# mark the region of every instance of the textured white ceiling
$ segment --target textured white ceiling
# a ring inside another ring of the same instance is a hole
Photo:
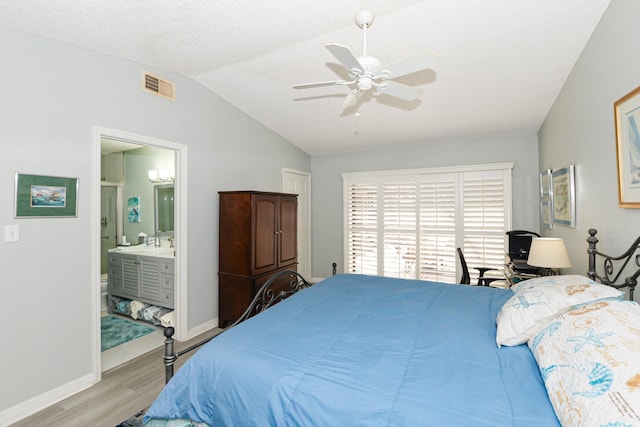
[[[398,144],[441,139],[515,135],[536,132],[610,0],[320,0],[136,0],[0,0],[0,25],[158,67],[192,77],[311,155],[393,146]],[[407,103],[386,96],[366,97],[356,113],[341,115],[341,104],[349,90],[342,86],[295,90],[293,84],[344,78],[343,70],[324,46],[329,43],[345,44],[357,55],[361,53],[362,31],[353,23],[357,10],[372,9],[377,16],[367,35],[367,51],[385,64],[428,49],[438,52],[439,61],[435,69],[403,77],[398,81],[423,88],[422,99]]]

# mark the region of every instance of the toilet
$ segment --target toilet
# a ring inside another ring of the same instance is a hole
[[[108,289],[108,274],[101,274],[100,286],[101,298],[101,311],[106,311],[108,306],[107,307]]]

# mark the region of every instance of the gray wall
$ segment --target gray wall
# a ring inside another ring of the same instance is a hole
[[[312,157],[311,165],[313,181],[312,202],[313,209],[312,232],[313,274],[317,277],[328,277],[331,273],[331,262],[337,262],[339,272],[343,271],[343,226],[342,205],[343,199],[341,173],[347,172],[406,169],[507,162],[515,162],[512,176],[513,192],[513,212],[512,225],[514,229],[539,230],[538,190],[538,168],[537,139],[535,135],[505,138],[491,138],[417,143],[413,145],[374,151]]]
[[[237,189],[280,190],[282,167],[310,171],[310,157],[192,80],[182,76],[6,29],[0,27],[0,49],[3,55],[3,92],[1,105],[0,136],[3,153],[0,157],[0,193],[5,196],[0,208],[0,225],[19,225],[20,242],[14,243],[0,242],[1,275],[0,282],[4,302],[0,315],[0,324],[4,325],[0,396],[0,422],[10,409],[33,399],[41,403],[47,403],[45,394],[69,392],[92,373],[92,311],[97,302],[92,301],[90,289],[97,284],[91,274],[92,257],[91,240],[92,226],[100,218],[91,218],[90,180],[100,172],[93,169],[92,129],[95,125],[188,145],[188,309],[188,327],[192,328],[217,317],[217,260],[218,242],[217,191]],[[13,214],[14,176],[16,172],[79,178],[78,218],[36,219],[14,219]],[[176,82],[177,99],[174,103],[141,91],[141,72],[144,68]]]
[[[636,0],[613,0],[571,73],[539,132],[540,169],[556,169],[571,164],[576,164],[577,224],[575,229],[558,226],[551,230],[545,230],[546,235],[564,238],[573,266],[565,271],[584,274],[587,270],[586,241],[588,228],[598,228],[601,249],[614,255],[622,253],[640,233],[640,209],[623,209],[618,206],[616,149],[613,105],[615,101],[640,85],[640,56],[637,51],[640,29],[636,21],[640,13],[640,3]]]

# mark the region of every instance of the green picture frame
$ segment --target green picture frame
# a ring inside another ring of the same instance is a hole
[[[35,175],[16,173],[15,178],[15,218],[69,217],[77,217],[78,178],[74,178],[51,176]]]

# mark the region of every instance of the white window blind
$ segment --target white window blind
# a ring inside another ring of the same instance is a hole
[[[354,184],[349,186],[347,197],[347,221],[350,232],[346,252],[350,271],[366,274],[377,274],[377,252],[378,202],[377,189],[375,184]]]
[[[426,174],[420,177],[420,234],[421,238],[420,243],[420,274],[413,278],[452,283],[456,281],[456,223],[457,185],[455,176],[452,172],[444,174]]]
[[[383,202],[383,225],[382,229],[384,253],[384,268],[382,273],[386,276],[407,278],[416,276],[416,243],[417,205],[416,182],[412,180],[408,182],[382,182]]]
[[[343,174],[345,201],[345,264],[347,272],[429,280],[453,283],[457,282],[461,274],[455,248],[462,247],[468,265],[502,268],[505,254],[505,232],[510,229],[511,195],[511,164],[500,164],[469,167]],[[471,269],[472,276],[478,273]]]
[[[493,173],[465,173],[464,177],[463,200],[464,235],[463,250],[467,263],[470,267],[474,265],[492,267],[502,267],[505,259],[505,233],[510,227],[506,229],[505,206],[505,185],[503,177],[493,171]]]

